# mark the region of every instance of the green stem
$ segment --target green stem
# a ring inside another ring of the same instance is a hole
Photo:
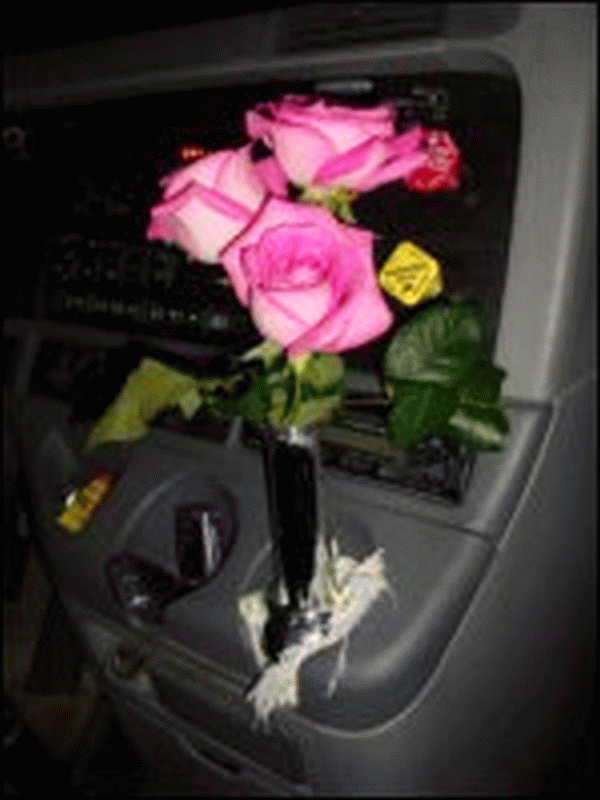
[[[300,405],[301,385],[301,380],[299,372],[293,370],[295,380],[294,387],[294,393],[293,397],[292,406],[289,417],[291,416],[291,424],[293,424],[294,420],[297,416],[299,409]]]

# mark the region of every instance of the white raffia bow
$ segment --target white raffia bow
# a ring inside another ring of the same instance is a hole
[[[269,661],[261,645],[268,614],[264,591],[258,591],[240,598],[239,610],[246,624],[256,661],[262,673],[248,695],[248,700],[253,703],[257,719],[266,723],[274,709],[286,706],[296,706],[299,700],[298,687],[298,673],[303,662],[317,652],[342,642],[336,666],[328,684],[327,697],[332,696],[345,669],[349,635],[378,597],[385,592],[394,593],[384,575],[383,550],[377,550],[361,562],[339,554],[336,540],[332,540],[332,553],[328,552],[324,540],[320,537],[317,544],[315,572],[309,591],[309,601],[316,610],[332,612],[326,633],[318,629],[304,632],[299,643],[286,646],[275,663]]]

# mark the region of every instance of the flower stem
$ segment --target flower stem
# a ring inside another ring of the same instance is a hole
[[[311,356],[309,352],[288,360],[294,375],[294,393],[290,412],[286,421],[289,424],[294,424],[294,420],[297,416],[300,406],[302,380],[301,377]]]

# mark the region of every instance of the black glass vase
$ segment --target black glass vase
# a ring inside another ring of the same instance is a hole
[[[265,649],[275,659],[288,639],[290,631],[306,611],[309,598],[309,587],[314,574],[316,547],[320,521],[319,484],[319,451],[316,433],[312,429],[278,428],[264,426],[262,430],[265,473],[269,507],[270,526],[273,543],[273,578],[268,596],[270,616],[265,631]],[[286,590],[286,602],[281,601],[279,590],[282,579]]]

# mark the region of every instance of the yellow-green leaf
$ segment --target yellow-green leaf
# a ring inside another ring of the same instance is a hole
[[[333,413],[341,404],[342,399],[341,394],[312,399],[302,402],[298,406],[283,422],[288,425],[294,425],[298,427],[303,427],[325,421],[329,419]]]
[[[193,416],[205,400],[205,396],[209,396],[219,388],[231,388],[239,378],[234,376],[228,378],[204,379],[200,380],[165,365],[151,358],[144,358],[136,369],[131,372],[117,397],[94,426],[85,445],[87,450],[109,441],[136,441],[148,432],[148,424],[161,412],[167,408],[179,406],[188,420]]]
[[[351,208],[351,204],[358,196],[356,192],[342,187],[330,187],[326,188],[307,186],[301,188],[300,200],[309,203],[323,207],[330,211],[336,216],[346,222],[352,224],[356,224],[356,219]]]
[[[275,361],[282,351],[279,345],[268,340],[266,340],[245,353],[240,358],[241,361],[249,361],[257,359],[261,359],[268,369]]]
[[[333,353],[313,353],[306,363],[301,373],[301,381],[305,384],[309,384],[318,392],[322,392],[330,387],[334,387],[344,378],[344,363],[340,356]]]
[[[188,420],[192,419],[201,406],[203,402],[202,398],[196,387],[192,387],[179,398],[178,403],[185,418]]]

